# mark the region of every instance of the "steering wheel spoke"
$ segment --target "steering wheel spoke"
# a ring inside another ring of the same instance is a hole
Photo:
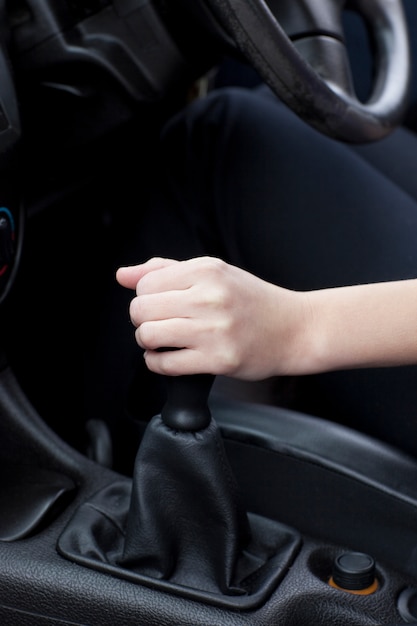
[[[408,30],[401,0],[352,0],[349,4],[367,23],[373,43],[375,75],[373,88],[368,101],[362,102],[355,93],[350,64],[345,44],[342,23],[342,14],[346,4],[345,0],[270,0],[269,5],[263,0],[205,0],[219,21],[234,39],[238,48],[276,94],[281,99],[301,117],[322,132],[334,138],[353,143],[369,142],[383,138],[400,124],[406,107],[411,73],[410,48]]]
[[[344,96],[354,99],[355,95],[352,73],[346,48],[343,42],[325,35],[317,36],[304,37],[295,41],[294,46],[300,55],[326,84],[331,89],[337,94],[344,94]]]

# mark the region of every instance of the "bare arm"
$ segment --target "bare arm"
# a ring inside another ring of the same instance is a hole
[[[131,319],[136,328],[136,342],[144,349],[147,366],[157,373],[174,375],[207,372],[254,380],[276,375],[308,374],[340,369],[417,363],[417,279],[305,292],[294,292],[266,282],[240,269],[208,256],[181,262],[165,259],[152,259],[145,264],[119,269],[116,277],[120,284],[137,292],[130,305]],[[178,347],[179,351],[157,352],[160,347]]]
[[[321,290],[309,293],[310,304],[316,321],[317,355],[317,371],[335,369],[374,366],[392,366],[417,363],[417,279],[406,280]]]

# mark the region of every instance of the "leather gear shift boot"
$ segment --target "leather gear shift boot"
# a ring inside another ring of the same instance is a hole
[[[238,486],[227,458],[222,438],[215,420],[209,415],[207,426],[196,430],[184,430],[173,428],[164,421],[163,414],[154,417],[148,425],[138,451],[132,480],[122,478],[106,487],[80,506],[59,539],[57,549],[64,556],[75,562],[104,571],[123,578],[212,604],[238,608],[250,608],[261,603],[275,588],[290,566],[300,546],[300,537],[294,530],[273,520],[246,512],[241,504]]]
[[[160,416],[150,423],[139,450],[135,466],[134,479],[123,554],[120,565],[156,578],[170,580],[176,584],[199,588],[205,591],[228,594],[241,592],[234,584],[236,566],[240,552],[248,547],[250,539],[249,525],[246,513],[239,504],[236,484],[229,465],[225,461],[222,441],[213,419],[204,431],[188,432],[175,431],[165,424]]]

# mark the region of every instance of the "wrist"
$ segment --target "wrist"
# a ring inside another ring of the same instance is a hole
[[[293,349],[296,362],[294,365],[295,370],[294,374],[301,375],[307,375],[321,372],[327,370],[327,362],[329,355],[326,326],[322,324],[322,317],[320,313],[321,300],[318,291],[310,291],[306,292],[295,292],[300,303],[299,307],[300,311],[299,319],[296,323],[297,327],[297,331],[295,335],[295,345]]]
[[[325,369],[325,351],[326,337],[321,324],[315,292],[305,292],[295,291],[278,288],[274,323],[279,332],[275,337],[276,350],[274,359],[276,371],[272,375],[308,375]],[[277,314],[279,319],[277,325]]]

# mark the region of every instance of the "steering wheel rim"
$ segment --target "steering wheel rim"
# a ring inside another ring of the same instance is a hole
[[[293,43],[264,0],[205,0],[218,19],[234,39],[238,48],[274,92],[303,119],[323,133],[337,139],[352,143],[370,142],[383,138],[401,123],[406,108],[411,76],[411,59],[409,37],[404,10],[400,0],[356,0],[352,3],[355,9],[368,23],[375,45],[375,77],[371,94],[365,102],[360,101],[354,91],[348,56],[343,40],[342,25],[342,12],[347,0],[320,0],[320,11],[330,12],[332,16],[326,21],[332,23],[332,28],[318,29]],[[314,0],[302,0],[301,4],[309,4],[314,5]]]

